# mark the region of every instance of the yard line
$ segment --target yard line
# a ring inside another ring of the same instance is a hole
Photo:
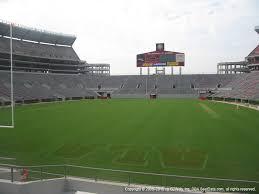
[[[204,112],[206,112],[214,118],[218,118],[219,116],[217,113],[205,104],[201,103],[198,104],[206,111]]]
[[[16,160],[16,158],[4,157],[0,157],[0,160]]]

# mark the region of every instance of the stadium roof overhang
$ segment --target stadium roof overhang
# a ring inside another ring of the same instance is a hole
[[[12,24],[12,34],[14,38],[33,41],[46,43],[53,44],[63,45],[72,46],[76,39],[77,38],[73,35],[68,35],[60,33],[51,32],[43,30],[39,30],[34,28],[31,28],[16,24]],[[0,35],[9,37],[10,35],[10,23],[6,22],[0,21]]]

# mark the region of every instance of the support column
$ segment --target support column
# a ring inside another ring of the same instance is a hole
[[[148,92],[147,93],[148,89],[148,79],[147,81],[148,77],[146,77],[146,86],[145,91],[146,89],[146,96]]]
[[[158,88],[157,84],[158,85],[157,81],[158,83],[157,78],[157,74],[156,76],[155,89],[155,93],[157,96],[157,86]]]
[[[174,72],[173,71],[173,65],[171,68],[171,74],[172,76]]]
[[[148,66],[148,75],[150,75],[150,68]]]
[[[140,75],[142,75],[142,67],[140,67]]]
[[[183,74],[182,73],[182,68],[180,67],[179,71],[179,75]]]
[[[14,127],[14,108],[15,104],[14,99],[13,81],[13,25],[11,22],[10,27],[10,67],[11,65],[10,70],[11,77],[10,75],[11,87],[11,110],[12,122],[11,120],[13,129]],[[13,183],[13,180],[12,181]]]

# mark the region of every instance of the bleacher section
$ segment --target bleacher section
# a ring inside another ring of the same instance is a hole
[[[230,98],[237,99],[248,99],[255,100],[259,99],[259,72],[257,71],[246,74],[241,74],[235,79],[230,82],[226,85],[226,88],[230,88],[230,90],[222,90],[212,96],[215,97]]]
[[[73,48],[68,46],[58,46],[47,44],[41,44],[33,42],[23,41],[13,39],[13,54],[16,55],[28,56],[32,56],[40,58],[56,59],[65,60],[71,60],[78,61],[80,60]],[[10,40],[11,39],[7,38],[0,37],[0,52],[3,53],[10,53]]]
[[[98,91],[108,91],[112,93],[112,97],[146,97],[152,93],[156,93],[160,96],[187,98],[185,97],[193,98],[198,97],[200,90],[216,90],[219,84],[222,88],[227,87],[231,87],[239,77],[243,77],[247,74],[241,75],[184,75],[182,76],[178,75],[172,76],[168,75],[164,76],[140,76],[136,75],[114,76],[94,76],[75,74],[70,74],[38,73],[24,72],[14,72],[14,83],[15,101],[43,101],[47,99],[63,99],[94,97],[98,96]],[[7,71],[0,71],[0,101],[10,101],[10,73]]]
[[[2,22],[0,22],[0,70],[10,70],[11,61],[10,60],[10,53],[11,41],[12,43],[13,70],[18,71],[32,72],[53,73],[61,73],[76,74],[83,73],[87,72],[86,67],[86,62],[80,60],[80,59],[72,47],[76,37],[74,36],[44,31],[45,30],[35,30],[37,29],[23,27],[19,25],[13,25],[12,30],[12,42],[10,36],[10,24]]]
[[[83,82],[79,85],[79,79],[78,75],[53,74],[31,73],[20,72],[16,72],[14,75],[14,92],[15,100],[23,102],[26,101],[30,102],[36,101],[34,102],[43,101],[49,99],[49,100],[53,99],[53,100],[77,97],[87,98],[95,95],[91,91],[87,91]],[[1,71],[0,74],[0,102],[6,101],[10,101],[10,73],[5,71]]]

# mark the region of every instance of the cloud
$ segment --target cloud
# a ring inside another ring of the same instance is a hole
[[[179,14],[175,14],[174,11],[170,11],[172,12],[168,12],[164,14],[164,19],[170,21],[179,20],[177,19],[182,19],[182,18],[192,14],[192,12],[190,11],[186,11],[183,13]]]
[[[211,1],[211,3],[209,3],[209,6],[212,7],[219,7],[220,6],[222,1],[221,2],[219,1]],[[223,3],[224,3],[224,2],[223,1]]]
[[[253,49],[258,42],[258,35],[253,31],[254,25],[258,24],[258,1],[254,0],[249,1],[237,0],[212,0],[208,1],[202,0],[111,0],[79,0],[75,1],[63,0],[22,0],[0,0],[0,18],[6,20],[37,28],[72,34],[76,34],[77,38],[74,47],[80,58],[89,62],[106,62],[111,64],[113,74],[134,74],[138,73],[135,58],[137,53],[147,52],[155,49],[155,42],[164,42],[167,50],[181,51],[186,53],[186,66],[183,70],[184,73],[193,73],[216,72],[216,63],[223,60],[241,60],[246,56],[247,52]]]

